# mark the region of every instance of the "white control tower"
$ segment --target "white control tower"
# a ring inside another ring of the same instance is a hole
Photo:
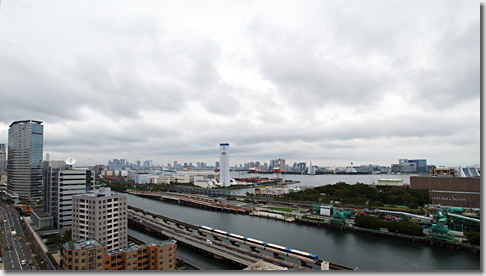
[[[229,147],[229,143],[221,143],[220,146],[220,169],[219,182],[223,184],[226,187],[230,186],[229,165],[229,155],[228,151]]]

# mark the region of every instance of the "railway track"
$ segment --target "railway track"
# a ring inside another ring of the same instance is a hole
[[[214,241],[210,244],[205,243],[207,238],[179,228],[165,223],[162,221],[129,211],[128,218],[154,230],[160,231],[163,235],[194,246],[225,258],[227,258],[247,266],[255,263],[259,260],[262,259],[267,262],[289,269],[309,269],[304,267],[288,262],[250,251],[233,245],[218,241]]]

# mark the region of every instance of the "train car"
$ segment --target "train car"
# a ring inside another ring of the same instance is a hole
[[[228,237],[229,240],[239,242],[245,243],[244,242],[246,238],[242,236],[234,234],[230,234]]]
[[[261,249],[265,249],[265,248],[267,245],[268,244],[262,241],[249,238],[247,238],[244,244],[251,246],[254,246]]]
[[[293,249],[292,248],[292,253],[296,255],[299,259],[307,262],[311,262],[314,263],[319,261],[318,256],[316,255],[301,251]]]
[[[199,230],[204,233],[209,234],[213,234],[213,230],[215,230],[211,228],[206,226],[199,226]]]
[[[317,262],[319,260],[317,255],[315,255],[305,252],[293,249],[286,248],[278,245],[272,244],[268,244],[267,246],[267,250],[270,251],[283,255],[293,258],[301,260],[306,262],[313,263]]]
[[[268,243],[267,246],[267,250],[272,252],[281,253],[287,254],[291,252],[291,250],[287,248],[277,245]]]
[[[286,248],[282,246],[274,244],[267,243],[260,240],[249,238],[235,234],[215,229],[205,226],[198,226],[204,232],[233,241],[237,241],[249,246],[273,252],[285,256],[311,263],[315,263],[319,260],[317,255],[315,255],[305,252],[297,250]]]

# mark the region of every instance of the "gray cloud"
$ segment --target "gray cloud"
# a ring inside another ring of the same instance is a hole
[[[34,119],[45,122],[45,151],[61,158],[74,157],[78,159],[106,161],[113,158],[150,159],[162,164],[176,160],[213,162],[217,160],[219,142],[230,142],[232,163],[283,157],[291,161],[314,161],[320,165],[375,163],[388,165],[400,158],[427,158],[431,163],[457,165],[479,163],[479,13],[476,5],[459,1],[430,1],[426,3],[405,1],[306,1],[305,5],[295,1],[212,1],[203,4],[196,1],[161,2],[146,0],[136,4],[122,0],[115,6],[100,2],[69,3],[61,1],[39,4],[12,3],[2,8],[2,24],[0,28],[0,133],[6,143],[8,126],[13,120]]]

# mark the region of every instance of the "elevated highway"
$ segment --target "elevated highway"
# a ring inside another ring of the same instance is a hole
[[[202,199],[200,197],[193,195],[186,195],[166,193],[142,192],[130,191],[129,194],[152,199],[159,200],[163,200],[176,202],[182,205],[191,205],[206,208],[213,210],[225,212],[239,213],[242,214],[249,213],[249,210],[242,208],[221,203],[216,202],[212,200],[206,198]]]
[[[266,256],[225,243],[218,241],[207,242],[207,238],[197,233],[193,233],[175,226],[170,225],[153,218],[147,216],[130,210],[128,213],[128,217],[129,225],[133,227],[138,227],[150,232],[154,232],[166,237],[177,240],[177,242],[211,255],[216,258],[225,260],[243,268],[254,264],[261,259],[265,261],[285,268],[291,270],[305,270],[310,268],[305,267],[281,260]]]
[[[220,238],[209,234],[205,235],[198,226],[193,225],[170,218],[145,210],[128,205],[129,212],[128,214],[129,226],[136,227],[149,231],[174,239],[196,249],[212,255],[216,257],[225,259],[241,266],[248,266],[255,263],[261,259],[267,262],[289,269],[311,269],[310,264],[302,261],[300,266],[286,261],[277,254],[274,253],[274,257],[269,256],[259,253],[253,246],[251,250],[240,248],[233,240],[230,244],[222,242]],[[353,270],[352,268],[332,263],[324,262],[329,264],[329,269],[334,270]],[[320,267],[323,262],[321,259],[314,263]],[[209,242],[209,238],[214,239]]]

